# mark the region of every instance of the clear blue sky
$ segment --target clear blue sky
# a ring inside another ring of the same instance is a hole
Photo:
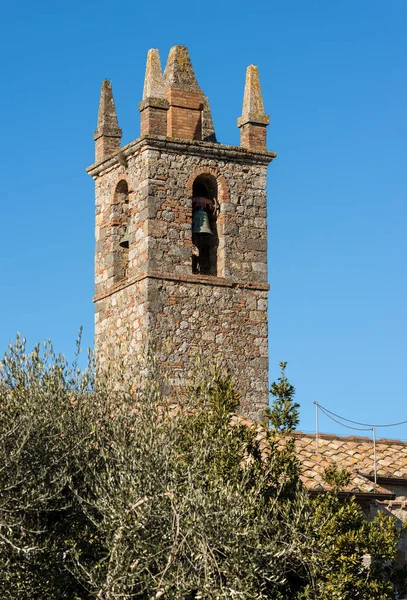
[[[403,0],[338,0],[297,0],[248,2],[225,0],[154,2],[112,1],[22,2],[3,5],[0,30],[2,84],[0,98],[1,129],[0,352],[20,330],[31,343],[50,337],[58,350],[72,357],[78,326],[84,325],[84,346],[93,345],[93,271],[94,201],[93,182],[84,171],[94,158],[93,132],[95,128],[101,79],[111,78],[124,144],[137,137],[146,53],[150,47],[159,47],[163,63],[172,44],[188,45],[199,83],[210,99],[218,138],[222,143],[239,144],[236,119],[240,115],[246,66],[252,62],[259,67],[266,111],[272,116],[268,132],[269,147],[279,155],[269,169],[269,249],[271,378],[278,376],[278,361],[289,361],[288,374],[297,388],[297,398],[301,405],[301,428],[314,429],[314,400],[354,420],[385,422],[407,419],[406,364],[407,360],[406,193],[407,81],[407,3]],[[392,437],[407,438],[407,426],[381,432]],[[321,417],[321,428],[346,434],[346,430]]]

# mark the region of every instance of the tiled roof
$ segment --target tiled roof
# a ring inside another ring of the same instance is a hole
[[[318,443],[318,449],[315,435],[298,432],[293,432],[297,453],[302,465],[302,473],[301,478],[307,488],[311,491],[322,491],[330,488],[323,480],[324,469],[329,466],[334,465],[341,469],[346,468],[351,473],[351,482],[343,491],[357,494],[371,494],[378,497],[391,493],[386,487],[386,483],[383,479],[404,480],[407,487],[407,443],[397,440],[377,439],[376,444],[376,457],[377,477],[380,484],[376,484],[368,478],[374,476],[374,448],[372,439],[363,437],[342,437],[325,434],[319,434]]]
[[[374,446],[372,438],[351,436],[345,437],[320,433],[317,442],[315,434],[309,434],[299,431],[295,431],[289,435],[295,439],[296,452],[302,467],[300,476],[306,488],[311,492],[323,492],[331,488],[324,480],[324,469],[334,465],[339,469],[346,469],[350,474],[350,483],[341,491],[361,497],[364,496],[371,497],[386,501],[395,497],[402,501],[403,507],[407,508],[407,443],[399,440],[381,439],[376,439],[376,471],[377,483],[374,483]],[[256,422],[239,415],[232,418],[232,423],[236,425],[244,425],[257,428],[257,436],[262,454],[266,454],[270,451],[266,440],[263,427]],[[403,486],[404,489],[394,492],[394,486]],[[283,447],[287,438],[281,438],[280,448]]]

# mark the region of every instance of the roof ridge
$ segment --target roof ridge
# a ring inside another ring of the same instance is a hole
[[[350,441],[355,441],[368,442],[372,443],[372,438],[367,436],[343,436],[336,434],[327,433],[323,433],[319,432],[318,435],[319,439],[335,440]],[[402,445],[407,447],[407,441],[397,439],[387,438],[376,438],[376,444],[380,443],[384,443],[390,445]],[[302,437],[311,439],[315,439],[316,435],[315,433],[307,433],[297,430],[290,433],[295,437]]]

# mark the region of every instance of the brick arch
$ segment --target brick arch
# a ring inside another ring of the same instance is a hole
[[[208,166],[206,167],[197,167],[188,179],[186,183],[186,197],[192,197],[193,184],[196,178],[200,175],[212,175],[216,180],[218,188],[218,200],[221,206],[224,203],[229,201],[229,187],[226,179],[220,172],[219,167],[212,167]]]
[[[111,192],[111,202],[112,204],[116,203],[116,199],[118,191],[118,187],[121,182],[122,182],[126,183],[127,187],[127,194],[131,193],[130,192],[130,185],[128,180],[126,176],[125,177],[123,173],[119,173],[115,179],[112,183]]]
[[[129,195],[130,187],[127,178],[121,173],[113,182],[111,192],[110,215],[110,231],[113,274],[113,282],[116,283],[124,280],[127,276],[129,264],[128,244],[126,248],[120,245],[121,240],[128,231],[129,223]]]
[[[220,173],[220,169],[218,167],[208,166],[196,167],[186,182],[185,194],[187,198],[192,198],[193,194],[193,185],[196,179],[201,175],[209,175],[215,178],[217,187],[217,199],[220,211],[217,220],[217,227],[218,243],[216,253],[216,273],[218,277],[225,277],[225,242],[224,238],[225,224],[225,213],[222,209],[223,205],[228,202],[230,197],[229,192],[229,187],[226,178]]]

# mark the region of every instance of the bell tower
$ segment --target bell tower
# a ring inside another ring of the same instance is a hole
[[[141,126],[140,137],[123,147],[110,82],[103,81],[96,134],[96,161],[86,170],[96,183],[95,315],[95,350],[97,361],[102,366],[121,358],[132,362],[150,343],[169,380],[169,393],[182,392],[194,372],[197,356],[209,361],[220,360],[228,365],[234,375],[241,396],[242,412],[251,417],[260,418],[268,400],[267,270],[266,171],[275,154],[266,150],[266,128],[270,119],[264,112],[257,67],[250,65],[247,70],[242,115],[238,120],[241,136],[240,147],[217,143],[208,100],[198,85],[186,46],[173,46],[163,74],[157,49],[148,52],[143,98],[139,105]]]

